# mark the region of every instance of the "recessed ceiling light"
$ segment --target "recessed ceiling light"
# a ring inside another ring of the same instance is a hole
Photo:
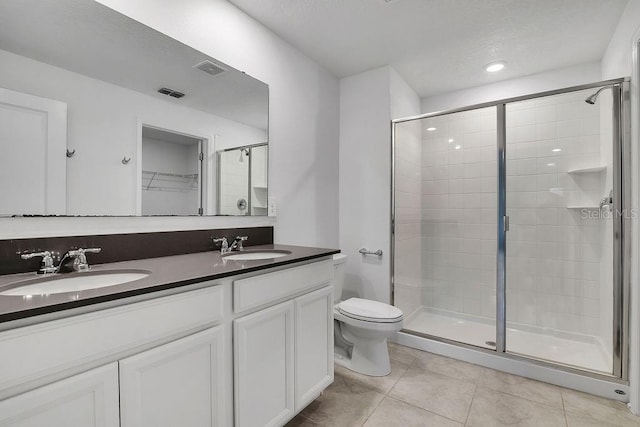
[[[485,68],[486,71],[491,73],[501,71],[505,66],[505,62],[494,62],[486,65]]]
[[[425,130],[430,131],[434,131],[437,129],[434,127],[429,127]]]
[[[552,149],[552,152],[560,152],[563,150],[559,148],[554,148],[556,149]]]

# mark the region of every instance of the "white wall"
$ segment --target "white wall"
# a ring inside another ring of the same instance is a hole
[[[421,99],[421,113],[427,113],[474,105],[477,104],[557,89],[600,81],[600,62],[594,62],[550,71],[476,87],[453,92],[436,95]]]
[[[340,219],[340,248],[348,257],[345,272],[344,298],[355,296],[385,302],[390,301],[390,269],[389,265],[390,237],[390,95],[389,66],[340,79],[340,189],[339,193]],[[383,249],[383,257],[360,255],[357,250],[362,247],[372,250]]]
[[[632,68],[632,46],[634,42],[634,35],[640,27],[640,0],[629,0],[622,14],[615,31],[603,56],[601,64],[602,79],[608,79],[631,76]]]
[[[417,97],[391,67],[384,67],[341,79],[340,84],[340,247],[349,257],[345,273],[345,297],[356,296],[384,302],[390,302],[390,196],[391,174],[391,120],[395,114],[402,115],[416,114],[419,106]],[[362,247],[372,250],[383,249],[383,257],[359,255],[358,249]]]
[[[640,186],[638,186],[640,162],[639,138],[640,90],[638,82],[640,78],[640,68],[638,64],[639,53],[635,48],[640,36],[640,0],[630,0],[622,14],[615,32],[612,37],[603,57],[602,66],[602,78],[606,79],[627,76],[631,76],[631,164],[631,207],[637,211],[638,203],[640,199]],[[638,257],[639,250],[640,232],[637,219],[630,220],[632,240],[631,245],[631,265],[630,296],[631,301],[630,320],[630,364],[629,368],[630,386],[630,408],[635,414],[640,414],[640,333],[638,329],[640,322],[640,293]]]
[[[0,235],[5,238],[105,233],[153,231],[263,225],[274,224],[276,242],[333,247],[338,245],[338,160],[339,84],[336,78],[260,24],[224,0],[184,0],[176,3],[159,0],[103,0],[102,3],[263,81],[270,86],[270,193],[278,202],[278,220],[261,217],[243,218],[214,217],[210,218],[54,218],[0,219]]]

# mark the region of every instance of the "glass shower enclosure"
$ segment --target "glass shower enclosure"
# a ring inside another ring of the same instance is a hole
[[[570,371],[588,372],[592,375],[626,379],[627,281],[623,254],[627,251],[628,239],[624,239],[626,222],[632,213],[627,209],[626,160],[628,121],[625,116],[628,82],[619,79],[393,121],[392,262],[392,302],[405,312],[404,332],[437,340],[474,347],[506,357],[523,358]]]

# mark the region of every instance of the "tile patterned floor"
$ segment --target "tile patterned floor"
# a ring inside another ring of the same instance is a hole
[[[613,427],[640,426],[640,418],[632,415],[623,403],[612,401],[567,389],[390,343],[392,371],[390,375],[378,378],[359,375],[336,365],[335,382],[318,398],[289,423],[286,427],[311,426],[350,427],[355,426],[375,427],[450,426],[545,426],[580,427],[584,426]]]

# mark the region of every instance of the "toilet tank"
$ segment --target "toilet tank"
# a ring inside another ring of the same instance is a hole
[[[333,255],[333,264],[334,268],[333,281],[333,298],[334,302],[338,302],[341,298],[343,289],[344,281],[345,269],[347,258],[346,254],[340,253]]]

